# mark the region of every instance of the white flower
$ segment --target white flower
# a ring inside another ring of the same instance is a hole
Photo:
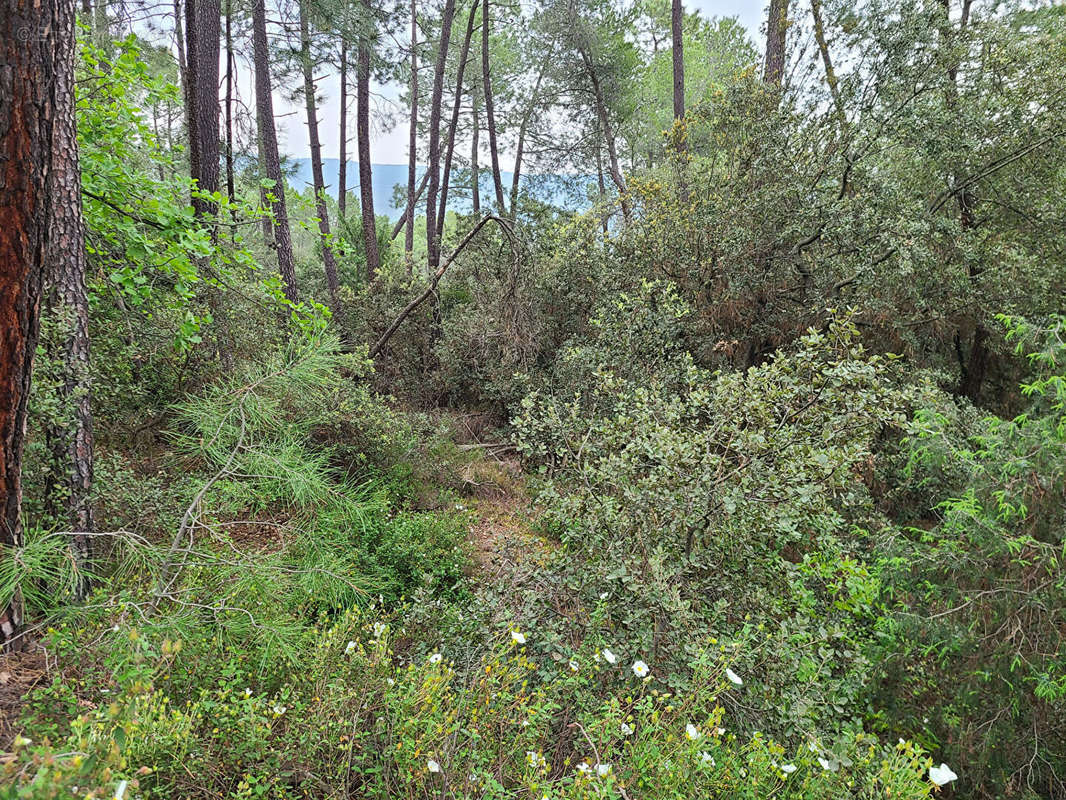
[[[818,762],[825,771],[836,772],[839,768],[839,762],[832,760],[828,760],[819,756],[817,759]]]
[[[345,651],[345,655],[350,655],[356,648],[356,643],[353,641],[349,641],[346,646]]]
[[[385,633],[386,627],[384,623],[379,622],[375,622],[373,629],[373,637],[376,639],[380,638]]]
[[[650,670],[646,663],[641,660],[638,660],[633,663],[632,668],[633,673],[639,678],[643,678],[648,675]]]
[[[728,667],[725,671],[725,675],[729,681],[738,686],[741,686],[743,683],[742,679],[734,672],[730,669]]]
[[[790,774],[796,771],[797,767],[793,764],[786,764],[780,766],[780,770],[785,774]]]
[[[253,694],[251,688],[246,687],[243,692],[243,693],[245,697],[249,697]]]
[[[273,707],[273,711],[277,716],[281,716],[286,712],[287,708],[286,706],[279,704],[275,704]]]
[[[605,764],[601,763],[596,766],[596,772],[600,777],[604,777],[608,775],[611,771],[611,764]]]
[[[390,686],[390,687],[395,685],[395,681],[391,678],[387,678],[386,681],[388,686]]]
[[[685,734],[687,739],[691,741],[695,741],[701,738],[702,735],[698,729],[692,724],[690,723],[686,725],[686,730]]]
[[[605,591],[600,594],[599,597],[600,600],[606,600],[609,595],[609,593]]]
[[[722,727],[717,727],[713,729],[713,735],[718,736],[722,736],[726,733],[726,729]]]
[[[527,757],[527,761],[531,767],[546,766],[546,761],[542,755],[534,751],[527,751],[526,755]]]
[[[511,636],[512,640],[517,644],[522,645],[526,643],[526,639],[524,635],[520,632],[516,631],[512,631]]]
[[[700,759],[703,764],[708,764],[712,767],[716,765],[715,759],[711,755],[710,753],[703,751],[705,752],[700,752]]]
[[[579,662],[575,659],[570,659],[569,663],[569,667],[571,671],[575,673],[579,671]]]
[[[589,764],[586,762],[582,762],[577,765],[577,769],[580,773],[584,774],[589,772],[590,768]]]
[[[954,781],[958,778],[957,774],[948,767],[944,762],[938,767],[930,767],[929,772],[929,779],[937,786],[943,786]]]
[[[622,722],[620,726],[621,733],[625,736],[629,736],[633,734],[634,730],[628,723]]]
[[[438,762],[430,758],[427,762],[427,768],[429,772],[433,773],[437,773],[441,772],[441,767]]]
[[[19,735],[17,735],[14,739],[13,743],[16,748],[28,746],[32,743],[32,739]]]
[[[430,663],[435,664],[442,662],[442,654],[438,653],[434,653],[428,659]]]
[[[603,657],[608,663],[613,665],[617,663],[617,658],[609,648],[603,648],[602,653]]]

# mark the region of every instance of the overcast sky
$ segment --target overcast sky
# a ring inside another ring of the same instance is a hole
[[[288,101],[277,92],[275,99],[280,148],[294,158],[309,158],[309,147],[306,123],[306,114],[301,100],[294,104]],[[696,10],[706,17],[717,16],[736,16],[747,29],[754,42],[760,43],[759,30],[764,14],[762,0],[684,0],[687,10]],[[324,158],[337,158],[339,154],[339,80],[336,74],[321,76],[318,83],[319,93],[325,99],[319,109],[320,129]],[[406,120],[389,130],[384,127],[379,115],[373,126],[371,148],[372,162],[379,164],[405,164],[407,160],[407,129]],[[348,160],[355,161],[355,134],[354,99],[350,94]],[[377,103],[383,107],[388,102],[387,98],[396,97],[396,88],[376,86]],[[509,170],[513,165],[513,155],[501,151],[501,167]]]

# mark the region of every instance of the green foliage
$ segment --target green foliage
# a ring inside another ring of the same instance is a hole
[[[1063,419],[1063,320],[1055,318],[1047,329],[1006,318],[1008,336],[1029,359],[1033,374],[1022,389],[1032,402],[1026,412],[1010,420],[989,416],[972,425],[946,402],[919,414],[910,427],[908,480],[919,486],[934,481],[938,496],[923,525],[907,528],[895,542],[885,585],[898,607],[883,645],[883,681],[879,702],[900,728],[930,746],[940,746],[958,763],[972,764],[961,787],[1024,785],[1037,794],[1051,796],[1061,791],[1066,735],[1066,645],[1062,633],[1062,610],[1066,605],[1066,574],[1063,570],[1064,520],[1062,501],[1066,471]]]
[[[576,669],[556,663],[547,679],[538,678],[538,665],[525,646],[532,634],[498,632],[487,639],[484,654],[464,669],[442,654],[406,656],[396,649],[408,633],[400,617],[352,611],[319,628],[282,685],[265,687],[247,672],[239,653],[226,654],[219,678],[181,704],[171,677],[191,656],[186,642],[147,637],[135,628],[115,633],[113,643],[138,655],[139,670],[119,669],[114,673],[115,701],[79,715],[62,752],[46,743],[21,742],[6,772],[13,779],[2,796],[44,798],[64,796],[72,786],[101,795],[125,781],[142,797],[344,797],[354,793],[367,798],[453,796],[595,798],[702,796],[820,798],[927,797],[930,788],[922,774],[930,761],[911,743],[889,748],[861,733],[827,746],[813,741],[797,753],[761,733],[748,738],[723,729],[722,695],[729,693],[724,660],[702,654],[692,662],[698,678],[688,693],[667,692],[653,674],[643,679],[591,652],[573,653]]]
[[[685,313],[671,288],[650,284],[639,297],[620,295],[593,318],[589,342],[562,352],[560,371],[572,378],[561,385],[580,387],[572,396],[533,391],[514,423],[524,452],[544,465],[550,479],[540,497],[550,522],[561,535],[585,596],[606,589],[612,621],[646,652],[672,665],[679,686],[688,685],[682,665],[703,631],[734,637],[749,629],[770,640],[761,663],[744,664],[761,689],[755,708],[747,707],[746,726],[790,734],[846,724],[863,716],[862,694],[870,665],[864,656],[879,580],[866,564],[873,504],[863,477],[883,428],[905,422],[906,395],[894,387],[889,362],[865,352],[846,316],[831,322],[825,332],[811,332],[793,349],[746,373],[709,374],[698,369],[680,346],[676,326]]]

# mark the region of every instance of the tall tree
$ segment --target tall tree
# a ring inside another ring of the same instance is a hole
[[[332,239],[326,200],[320,139],[318,126],[314,76],[314,69],[308,13],[308,0],[300,0],[298,7],[300,34],[300,57],[303,77],[305,105],[311,157],[313,185],[325,276],[331,309],[336,312],[339,308],[339,285],[332,245]]]
[[[447,56],[455,10],[455,0],[446,0],[443,11],[437,57],[435,68],[430,109],[429,132],[429,156],[427,168],[429,178],[426,202],[427,236],[427,263],[429,274],[433,274],[439,264],[440,254],[440,241],[437,235],[436,216],[440,177],[440,122],[444,77],[447,64]]]
[[[482,0],[482,39],[481,43],[483,92],[485,101],[486,123],[491,165],[498,213],[503,213],[505,209],[502,179],[499,163],[492,87],[489,56],[490,46],[490,25],[489,0]]]
[[[368,281],[373,281],[380,270],[381,264],[377,236],[373,194],[372,167],[370,145],[370,84],[372,35],[376,27],[373,10],[368,0],[363,0],[365,19],[361,27],[358,48],[357,81],[357,129],[361,216]]]
[[[234,87],[235,59],[233,48],[232,25],[232,0],[225,0],[225,51],[226,55],[225,104],[225,154],[227,197],[231,205],[235,200],[234,149],[233,118],[233,91]]]
[[[437,236],[439,240],[443,235],[455,142],[459,121],[463,92],[463,80],[479,2],[474,0],[470,9],[457,69],[457,76],[456,87],[445,152],[443,175],[441,186],[441,194],[437,219]]]
[[[782,85],[785,63],[786,47],[787,19],[789,0],[771,0],[766,25],[766,38],[764,80],[767,84],[779,89]]]
[[[285,295],[291,302],[296,302],[298,297],[295,273],[295,263],[286,205],[284,184],[282,178],[273,110],[269,54],[266,26],[265,0],[255,0],[253,7],[253,57],[255,77],[256,113],[263,173],[273,182],[271,210],[272,214],[272,235]]]
[[[472,94],[472,121],[471,144],[471,177],[472,209],[474,214],[480,214],[481,209],[479,180],[480,182],[478,154],[479,156],[479,143],[480,121],[478,106],[478,95],[476,89]]]
[[[516,217],[520,190],[521,171],[528,126],[539,102],[540,88],[551,58],[550,53],[542,63],[537,75],[529,103],[521,120],[516,147],[515,161],[510,192],[510,215],[512,219]]]
[[[342,31],[340,39],[339,66],[340,93],[339,132],[339,159],[337,196],[338,204],[338,214],[342,221],[346,217],[347,194],[347,144],[348,84],[348,47],[346,35],[347,31]]]
[[[673,82],[673,105],[675,121],[684,119],[685,113],[683,35],[683,23],[684,13],[681,0],[672,0],[671,20]]]
[[[48,186],[49,234],[45,280],[45,307],[54,331],[53,354],[60,366],[58,386],[58,419],[45,433],[52,450],[53,474],[58,477],[66,507],[60,517],[72,533],[72,547],[76,563],[82,570],[83,579],[78,582],[78,595],[83,595],[87,586],[84,569],[91,563],[94,516],[90,496],[93,474],[93,423],[90,400],[89,347],[89,306],[86,282],[86,255],[78,145],[75,120],[75,23],[73,12],[57,16],[52,160]]]
[[[407,201],[405,231],[405,250],[409,268],[414,242],[414,217],[417,147],[418,100],[419,92],[417,38],[418,29],[417,22],[417,0],[411,0],[410,10],[411,14],[410,65],[410,108],[408,154]]]
[[[827,83],[838,117],[843,121],[845,117],[839,89],[839,84],[833,64],[824,25],[820,0],[811,0],[811,7],[815,37],[823,63]]]
[[[73,77],[60,74],[72,60],[63,56],[64,48],[73,48],[74,0],[0,0],[0,176],[0,320],[0,476],[0,558],[15,558],[14,550],[22,546],[21,507],[21,468],[33,359],[39,331],[39,314],[46,260],[50,251],[51,218],[49,193],[58,111],[64,106],[56,100],[59,85],[73,86]],[[5,650],[21,647],[22,603],[17,593],[7,608],[0,609],[0,644]],[[60,39],[60,31],[69,33],[65,41]]]
[[[213,193],[219,190],[219,68],[221,37],[221,13],[220,0],[186,0],[186,18],[185,22],[187,65],[190,172],[202,193]],[[209,216],[215,212],[215,205],[206,199],[193,197],[193,206],[198,216]]]

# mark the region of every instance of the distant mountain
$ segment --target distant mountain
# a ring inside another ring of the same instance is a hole
[[[397,220],[404,210],[403,201],[398,205],[394,204],[394,188],[397,184],[407,187],[407,164],[373,164],[372,169],[375,213]],[[287,163],[296,168],[291,183],[298,192],[313,184],[310,158],[290,159]],[[335,198],[339,181],[339,159],[329,158],[323,160],[323,177],[329,194]],[[541,192],[545,200],[572,209],[583,207],[588,203],[579,201],[557,187]],[[467,213],[471,207],[471,198],[468,190],[462,191],[453,182],[448,204],[450,209]],[[494,192],[490,173],[484,169],[479,176],[482,203],[491,203]],[[359,193],[358,163],[348,162],[346,182],[349,193]],[[504,170],[502,175],[505,191],[509,193],[513,173]],[[524,189],[530,187],[530,178],[524,176],[520,179]],[[421,179],[425,167],[419,166],[417,170],[417,180]]]

